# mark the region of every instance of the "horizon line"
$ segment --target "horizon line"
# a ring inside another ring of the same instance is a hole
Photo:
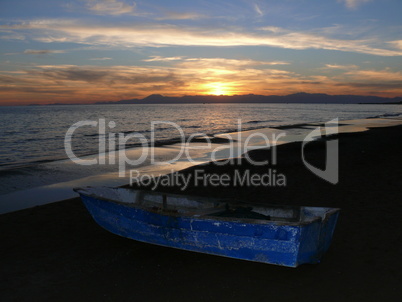
[[[384,99],[384,102],[378,104],[389,104],[385,102],[387,100],[401,99],[395,103],[390,104],[398,104],[402,102],[402,97],[402,96],[389,97],[385,97],[373,95],[345,94],[312,93],[302,92],[293,93],[284,95],[267,95],[248,93],[250,94],[235,94],[231,95],[225,94],[217,95],[213,94],[203,95],[192,95],[170,96],[154,93],[142,98],[123,99],[114,101],[106,101],[96,100],[84,103],[64,103],[60,102],[48,103],[40,103],[22,104],[6,105],[0,104],[1,107],[28,106],[45,106],[68,105],[123,105],[148,104],[146,103],[139,103],[145,101],[152,105],[155,100],[147,100],[149,99],[158,97],[161,99],[165,98],[180,99],[187,97],[212,98],[222,98],[245,97],[272,97],[285,98],[291,96],[301,95],[337,97],[352,97],[369,98]],[[216,101],[212,102],[206,101],[197,101],[193,102],[179,101],[165,104],[180,104],[209,103],[209,104],[218,103],[288,103],[285,101],[246,101],[242,102],[240,101],[232,102],[228,101],[222,102]],[[311,102],[305,101],[301,101],[299,102],[291,102],[294,103],[306,104],[311,103],[321,103],[316,101]],[[340,104],[345,104],[345,102],[333,102],[333,104],[339,103]],[[165,102],[157,102],[156,104],[162,104]],[[329,103],[324,101],[323,100],[322,104]],[[349,104],[360,104],[358,102]],[[375,104],[377,103],[370,102],[369,104]],[[133,103],[122,103],[125,102],[131,102]]]

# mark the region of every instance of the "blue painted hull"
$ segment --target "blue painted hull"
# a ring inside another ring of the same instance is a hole
[[[100,226],[113,233],[121,236],[143,242],[192,251],[240,259],[293,267],[306,263],[318,263],[324,253],[329,247],[336,223],[339,211],[336,209],[327,214],[324,219],[315,219],[308,223],[289,223],[270,221],[262,223],[256,223],[252,220],[244,219],[234,219],[215,217],[198,217],[156,212],[83,194],[79,192],[83,202],[94,219]]]

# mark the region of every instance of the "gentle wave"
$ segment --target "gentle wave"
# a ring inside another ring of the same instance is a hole
[[[254,120],[252,121],[247,122],[244,124],[252,124],[265,123],[270,121],[268,120]]]
[[[370,118],[383,118],[398,117],[402,117],[402,113],[385,113],[387,114],[375,115],[377,116],[367,117]]]

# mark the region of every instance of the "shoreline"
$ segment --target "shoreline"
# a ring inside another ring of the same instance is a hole
[[[100,301],[114,301],[124,299],[146,299],[152,301],[187,301],[191,299],[233,301],[244,301],[248,299],[280,301],[316,301],[324,299],[328,301],[361,301],[377,299],[396,301],[402,296],[400,285],[402,269],[398,261],[402,247],[400,220],[402,193],[402,160],[400,156],[402,145],[402,126],[392,126],[356,133],[344,133],[339,135],[340,177],[338,185],[333,185],[319,178],[304,167],[300,159],[300,142],[278,145],[278,163],[275,168],[288,175],[287,187],[191,187],[183,193],[177,187],[165,188],[165,191],[204,196],[231,197],[248,201],[282,204],[341,207],[341,212],[331,246],[319,265],[304,265],[294,269],[190,252],[146,244],[119,237],[100,228],[92,219],[78,198],[6,214],[0,215],[0,238],[2,245],[0,256],[3,273],[0,277],[0,299],[25,301],[30,299],[67,301],[93,298]],[[221,174],[249,170],[254,173],[263,173],[269,166],[255,167],[247,163],[244,159],[232,165],[218,166],[212,163],[203,164],[201,168],[207,173]],[[325,141],[314,141],[306,150],[306,158],[318,167],[325,162]],[[261,149],[250,151],[252,158],[257,160],[269,157],[271,151]],[[181,175],[194,173],[195,167],[180,171]]]
[[[117,174],[117,165],[111,166],[107,165],[91,167],[85,166],[78,166],[67,160],[46,164],[42,167],[50,169],[48,183],[39,183],[35,186],[35,181],[29,179],[30,172],[21,170],[22,174],[28,173],[27,180],[18,176],[12,176],[1,183],[3,187],[10,183],[19,183],[23,188],[0,195],[2,201],[0,205],[0,215],[6,213],[54,202],[58,202],[76,196],[71,188],[82,186],[122,186],[132,181],[128,175],[120,178]],[[233,158],[241,158],[245,152],[251,152],[255,149],[265,148],[261,144],[262,140],[248,140],[256,134],[263,134],[273,141],[276,134],[285,133],[285,139],[274,142],[276,146],[302,141],[306,135],[317,127],[326,126],[320,122],[304,123],[266,128],[259,128],[237,132],[217,134],[209,139],[214,142],[209,150],[197,150],[197,144],[204,144],[200,138],[189,145],[190,150],[192,145],[195,150],[190,151],[196,162],[189,163],[185,158],[180,159],[173,164],[158,165],[150,164],[134,167],[141,175],[145,174],[155,177],[172,173],[210,162],[213,154],[218,161]],[[402,124],[402,119],[390,118],[373,118],[369,119],[347,120],[339,122],[339,133],[357,133],[373,127],[381,127]],[[175,155],[182,144],[171,144],[155,148],[157,157],[162,158]],[[57,180],[57,175],[52,174],[52,170],[60,170],[63,176]],[[139,152],[138,148],[126,150],[134,154]],[[245,150],[243,145],[249,143],[251,149]],[[212,154],[211,151],[220,148],[219,152]],[[46,181],[46,175],[44,180],[40,177],[39,181]]]

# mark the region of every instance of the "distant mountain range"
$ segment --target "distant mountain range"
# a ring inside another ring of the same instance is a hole
[[[157,94],[153,94],[142,99],[135,98],[131,99],[116,101],[108,101],[98,102],[94,104],[101,105],[130,104],[191,104],[226,103],[298,103],[333,104],[402,104],[402,97],[398,97],[390,98],[374,96],[346,95],[311,94],[302,92],[283,96],[271,95],[270,96],[250,94],[246,95],[234,95],[230,96],[224,95],[202,95],[175,97],[170,97]],[[52,103],[44,105],[71,105],[66,103]],[[31,104],[28,106],[39,106],[43,104]],[[83,103],[75,105],[85,105]]]
[[[314,103],[343,104],[357,104],[361,103],[366,104],[402,104],[402,97],[388,98],[373,96],[345,95],[312,94],[303,92],[284,96],[280,96],[272,95],[268,96],[251,94],[245,95],[236,95],[230,96],[222,95],[218,96],[212,95],[199,95],[193,96],[171,97],[155,94],[149,96],[142,99],[132,99],[116,101],[102,102],[97,102],[96,104],[108,105],[109,104],[157,104],[206,103]]]

